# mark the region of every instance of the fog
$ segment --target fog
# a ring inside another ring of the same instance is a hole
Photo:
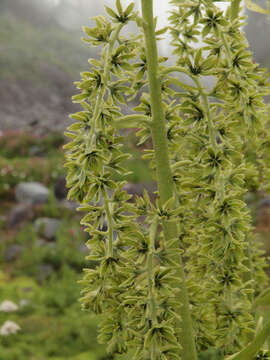
[[[80,30],[82,25],[87,23],[91,17],[104,13],[104,5],[114,8],[115,0],[102,0],[98,1],[94,0],[41,0],[49,7],[52,12],[55,12],[54,16],[61,26],[68,29]],[[154,12],[158,19],[157,25],[160,29],[168,24],[167,18],[172,7],[170,1],[154,1]],[[169,40],[165,39],[159,43],[160,50],[163,54],[169,49]],[[140,0],[134,0],[136,9],[140,10]],[[218,6],[223,9],[227,7],[226,2],[220,2]],[[122,0],[122,5],[127,6],[130,2],[130,0]]]
[[[104,14],[104,4],[113,8],[116,0],[0,0],[0,11],[3,9],[8,9],[12,11],[16,11],[21,15],[35,22],[35,16],[37,24],[50,24],[52,21],[68,31],[77,32],[78,36],[82,33],[82,26],[89,24],[89,19],[99,14]],[[268,58],[270,46],[268,41],[270,32],[270,23],[265,15],[257,14],[247,11],[249,25],[246,31],[251,48],[256,55],[256,60],[265,63],[265,59]],[[158,27],[162,27],[167,25],[167,19],[170,8],[170,1],[162,0],[154,0],[154,11],[158,18]],[[168,51],[169,41],[164,40],[160,45],[160,50],[163,52]],[[219,2],[218,4],[222,9],[226,8],[228,2]],[[121,0],[124,6],[131,2],[129,0]],[[134,0],[139,11],[140,0]],[[260,31],[262,23],[264,31]]]
[[[0,130],[19,126],[23,128],[27,124],[34,123],[39,119],[50,127],[58,127],[62,129],[63,118],[67,118],[67,114],[73,111],[70,98],[75,91],[73,81],[78,80],[81,71],[88,69],[88,58],[97,57],[99,50],[81,41],[83,35],[82,26],[93,25],[93,17],[100,14],[105,14],[104,5],[115,7],[115,0],[0,0],[1,70],[0,80],[2,84],[0,94]],[[247,11],[248,19],[248,25],[245,29],[250,47],[254,54],[254,59],[261,64],[270,67],[270,23],[265,15],[257,14]],[[158,19],[158,29],[166,26],[170,8],[169,1],[163,0],[154,0],[154,11]],[[168,35],[159,45],[159,54],[169,58],[167,63],[172,63],[175,59],[170,55],[169,40]],[[124,32],[136,31],[136,26],[133,22]],[[121,0],[124,7],[132,0]],[[220,2],[219,5],[223,10],[226,6],[226,2]],[[139,11],[140,0],[135,0],[137,10]]]

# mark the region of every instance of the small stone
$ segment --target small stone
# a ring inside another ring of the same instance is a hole
[[[5,261],[10,262],[15,260],[20,256],[23,251],[23,246],[18,244],[14,244],[9,246],[5,249],[4,256]]]
[[[32,156],[40,156],[42,153],[41,149],[39,149],[41,148],[37,146],[33,146],[31,147],[30,147],[29,151],[29,155]]]
[[[30,219],[33,215],[33,209],[31,205],[22,203],[23,204],[19,204],[12,208],[8,216],[7,221],[7,225],[10,229],[16,226],[17,226],[25,221]]]
[[[145,189],[146,190],[147,190],[149,194],[151,200],[153,200],[157,197],[156,196],[154,193],[154,192],[156,189],[154,184],[148,184],[132,183],[128,183],[124,185],[123,190],[125,190],[128,194],[132,195],[132,202],[137,194],[137,196],[142,196]]]
[[[270,206],[270,199],[267,195],[266,197],[262,198],[259,202],[258,204],[258,208]]]
[[[19,302],[20,309],[21,308],[28,306],[30,303],[30,301],[26,299],[21,299]]]
[[[65,199],[60,202],[60,205],[66,209],[73,211],[77,211],[75,210],[81,205],[78,202],[70,200]]]
[[[18,306],[13,302],[9,300],[7,300],[3,301],[0,305],[0,311],[5,312],[14,312],[18,310]]]
[[[40,204],[45,203],[48,201],[49,197],[49,191],[47,187],[46,188],[43,184],[36,182],[30,182],[28,183],[25,182],[18,184],[15,189],[15,196],[17,201],[22,203],[31,204]]]
[[[47,243],[48,242],[43,239],[38,238],[37,240],[36,238],[35,245],[38,247],[42,247],[46,245]]]
[[[60,200],[65,199],[66,199],[68,192],[68,190],[66,186],[66,181],[65,176],[62,176],[55,180],[54,189],[54,193],[56,198]]]
[[[2,326],[0,329],[0,335],[3,336],[7,336],[12,334],[16,334],[17,332],[21,330],[21,327],[13,321],[7,320]]]
[[[80,245],[79,248],[79,252],[83,254],[89,254],[89,250],[85,243],[84,243]]]
[[[44,217],[45,218],[39,218],[35,220],[34,225],[34,226],[38,233],[39,232],[42,237],[43,235],[46,239],[50,240],[53,240],[55,237],[59,227],[61,221],[56,219]]]
[[[54,269],[53,269],[52,265],[48,264],[41,264],[39,265],[38,266],[38,279],[41,283],[42,282],[48,278],[50,276]]]

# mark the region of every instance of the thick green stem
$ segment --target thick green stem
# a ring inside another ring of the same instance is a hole
[[[238,353],[231,356],[226,359],[228,360],[253,360],[258,353],[265,342],[267,338],[270,334],[270,321],[268,321],[261,331],[257,334],[252,342],[244,349]]]
[[[158,57],[153,16],[153,0],[141,0],[142,7],[143,23],[146,51],[148,77],[151,101],[152,121],[152,137],[155,155],[157,180],[158,189],[161,205],[174,196],[174,185],[169,160],[164,113],[162,105],[161,86],[160,76],[158,66]],[[185,276],[181,257],[178,258],[180,269],[178,274],[181,278],[181,285],[179,290],[178,297],[180,303],[179,310],[182,321],[177,324],[181,333],[181,343],[183,350],[181,355],[183,360],[196,360],[197,358],[190,311],[187,291],[185,283]],[[162,224],[165,240],[165,242],[178,236],[177,223],[164,221]]]

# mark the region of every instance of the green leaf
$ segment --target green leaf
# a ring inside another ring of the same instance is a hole
[[[110,16],[115,19],[119,18],[118,17],[118,16],[110,7],[106,6],[105,5],[105,9],[109,16]]]
[[[119,14],[122,15],[123,13],[123,9],[121,3],[121,1],[120,0],[116,0],[116,6]]]
[[[270,288],[269,288],[264,291],[254,300],[253,305],[252,304],[253,309],[257,308],[259,306],[270,306]]]
[[[261,331],[260,330],[251,343],[247,345],[244,349],[236,354],[230,356],[225,360],[253,360],[256,355],[258,354],[266,340],[270,335],[270,321],[268,320],[264,326]]]
[[[132,1],[132,4],[131,2],[125,10],[125,13],[127,16],[130,15],[130,14],[133,10],[135,5]]]
[[[158,36],[164,34],[168,31],[168,27],[167,26],[163,28],[162,27],[159,31],[158,29],[155,33],[157,37]]]

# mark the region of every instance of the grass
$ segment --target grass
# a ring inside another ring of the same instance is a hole
[[[79,269],[85,264],[84,255],[80,253],[78,247],[83,241],[83,236],[73,236],[63,229],[58,235],[54,249],[43,247],[37,245],[38,237],[32,226],[28,224],[12,239],[8,239],[5,245],[1,245],[3,254],[3,246],[7,246],[9,242],[23,244],[24,251],[22,256],[11,264],[7,263],[0,273],[0,301],[10,300],[19,305],[23,300],[24,306],[20,306],[18,311],[14,313],[6,313],[0,312],[0,324],[7,320],[11,320],[17,323],[22,329],[18,334],[0,338],[0,360],[9,360],[50,359],[54,357],[61,359],[72,359],[87,351],[91,351],[93,360],[100,360],[106,355],[103,347],[96,342],[97,329],[97,319],[92,317],[89,313],[83,313],[78,302],[80,295],[80,287],[77,282],[80,277]],[[51,265],[54,270],[49,277],[42,281],[39,278],[39,264]],[[69,226],[74,232],[78,225],[74,221]],[[3,257],[1,263],[4,264]]]

